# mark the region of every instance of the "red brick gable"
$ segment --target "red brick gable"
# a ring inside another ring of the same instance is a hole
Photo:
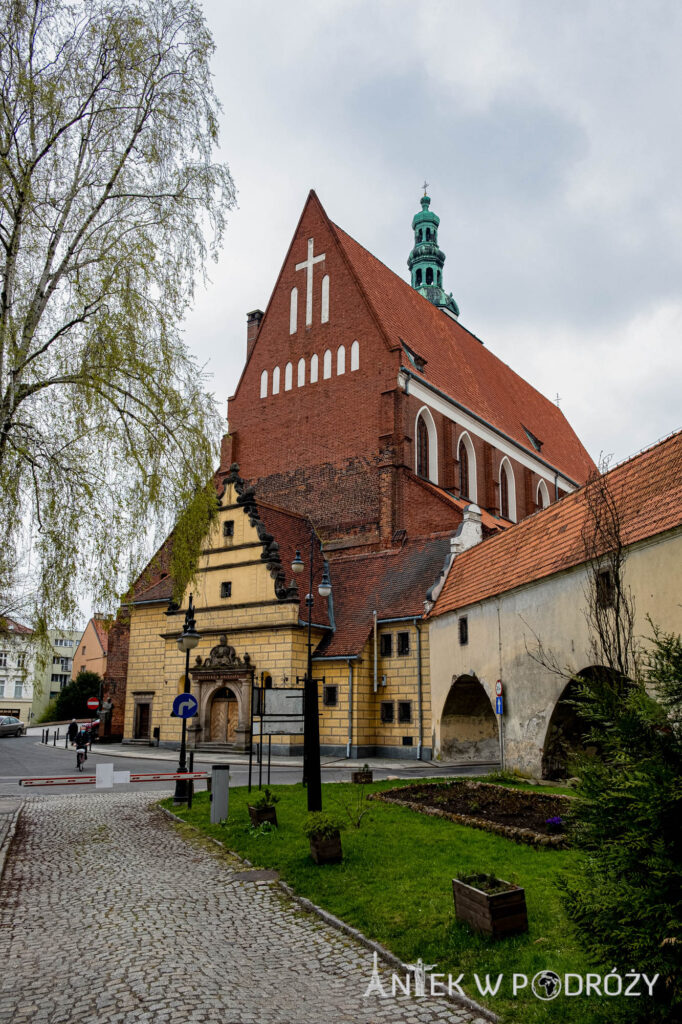
[[[558,407],[541,394],[484,346],[472,333],[432,304],[340,228],[335,226],[335,232],[389,346],[394,347],[403,342],[416,354],[427,361],[422,373],[410,364],[408,355],[403,356],[402,362],[418,376],[515,441],[535,458],[538,454],[529,441],[525,427],[542,442],[540,457],[578,483],[583,483],[594,468],[594,463]]]
[[[441,615],[578,565],[585,561],[583,530],[589,516],[585,487],[513,527],[456,557],[431,615]],[[682,525],[682,431],[609,472],[608,483],[619,513],[623,541],[629,545]]]

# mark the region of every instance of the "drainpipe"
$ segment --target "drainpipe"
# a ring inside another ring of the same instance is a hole
[[[374,649],[373,668],[373,685],[374,693],[376,693],[378,689],[378,648],[377,625],[377,612],[375,609],[373,613]]]
[[[346,757],[350,760],[352,745],[352,712],[353,690],[353,669],[352,660],[348,658],[348,739],[347,744]]]
[[[423,743],[423,712],[422,689],[422,681],[421,632],[419,624],[419,620],[415,618],[413,621],[417,632],[417,658],[418,680],[418,737],[417,760],[421,760],[421,756]]]

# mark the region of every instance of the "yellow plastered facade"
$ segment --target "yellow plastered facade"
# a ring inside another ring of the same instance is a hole
[[[184,689],[185,656],[177,647],[191,590],[196,610],[196,626],[202,638],[190,655],[190,664],[206,659],[224,634],[240,660],[247,654],[254,669],[254,686],[269,676],[274,687],[302,685],[307,663],[307,628],[300,622],[298,600],[278,601],[275,584],[261,555],[264,549],[256,528],[240,504],[234,484],[227,484],[219,512],[204,546],[195,580],[184,595],[180,610],[169,614],[166,601],[132,606],[124,739],[152,738],[156,728],[163,744],[180,744],[182,721],[171,716],[173,699]],[[350,749],[404,747],[404,737],[411,738],[411,749],[400,750],[407,756],[416,756],[421,734],[424,743],[431,734],[428,634],[425,624],[402,622],[379,627],[379,646],[382,633],[392,633],[392,657],[377,657],[377,690],[374,685],[374,635],[373,631],[358,658],[315,661],[314,674],[320,681],[320,737],[322,746],[340,752]],[[397,632],[409,635],[409,653],[397,655]],[[393,722],[382,721],[382,701],[393,704]],[[323,680],[327,687],[336,687],[336,704],[326,704]],[[398,722],[398,702],[409,705],[409,720]],[[276,738],[279,745],[300,745],[300,736]],[[322,638],[323,631],[312,628],[313,650]],[[419,661],[421,665],[421,731],[419,723]],[[421,632],[421,652],[418,656],[417,629]],[[140,716],[140,705],[146,706],[143,720]]]

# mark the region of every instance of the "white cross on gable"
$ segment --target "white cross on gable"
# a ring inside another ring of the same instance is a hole
[[[298,271],[303,269],[307,270],[306,302],[306,326],[312,326],[313,287],[313,270],[314,264],[320,262],[325,259],[325,253],[317,256],[313,256],[314,248],[314,238],[309,238],[307,245],[307,257],[306,261],[297,264],[295,269]]]

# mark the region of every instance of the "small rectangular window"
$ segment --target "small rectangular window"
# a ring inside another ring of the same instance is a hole
[[[612,607],[615,602],[615,587],[613,575],[609,569],[598,573],[596,584],[596,591],[597,605],[601,608]]]
[[[1,651],[0,652],[0,667],[5,668],[7,667],[7,652]]]
[[[392,633],[385,633],[380,636],[380,651],[381,657],[392,657]]]
[[[323,705],[329,707],[335,707],[338,703],[338,687],[335,685],[325,685],[323,691]]]
[[[221,598],[227,598],[231,597],[231,582],[226,581],[221,583],[220,594]]]
[[[381,721],[384,723],[392,723],[394,720],[394,703],[390,701],[381,701]]]
[[[398,703],[398,723],[409,723],[412,719],[412,706],[411,701],[402,701]]]
[[[397,635],[397,654],[400,656],[408,655],[410,651],[410,638],[408,632],[399,632]]]
[[[232,538],[234,535],[234,520],[223,521],[223,538]]]
[[[16,680],[14,686],[14,694],[15,698],[23,699],[23,682]]]
[[[402,745],[405,746],[413,746],[413,737],[411,736],[403,736],[402,739]]]
[[[468,644],[468,618],[464,616],[459,618],[458,622],[459,632],[459,644],[463,646]]]

